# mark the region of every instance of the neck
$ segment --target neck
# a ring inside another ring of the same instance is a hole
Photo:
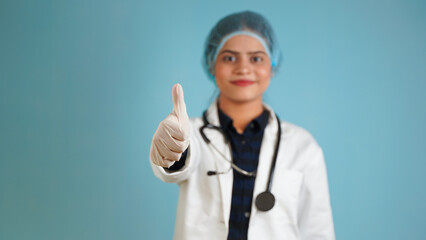
[[[233,120],[233,125],[237,132],[241,134],[250,122],[257,117],[262,113],[264,109],[262,99],[260,98],[247,102],[236,102],[228,99],[219,95],[219,108],[227,115]]]

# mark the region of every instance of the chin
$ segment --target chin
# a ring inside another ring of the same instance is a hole
[[[256,100],[260,97],[250,96],[234,96],[232,99],[234,102],[243,103],[251,102]]]

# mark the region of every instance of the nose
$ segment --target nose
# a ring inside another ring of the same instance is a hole
[[[237,62],[236,66],[235,73],[240,75],[249,74],[251,71],[251,67],[249,62],[248,59],[242,58],[241,60]]]

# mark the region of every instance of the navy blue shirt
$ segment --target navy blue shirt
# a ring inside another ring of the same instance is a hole
[[[264,130],[267,124],[269,112],[265,109],[262,114],[252,121],[245,129],[242,134],[239,134],[233,126],[233,120],[220,110],[219,111],[219,118],[221,126],[228,136],[231,144],[233,162],[239,167],[249,172],[257,171],[259,156]],[[233,184],[231,208],[229,224],[228,240],[247,239],[247,235],[251,210],[255,177],[246,176],[233,169]]]

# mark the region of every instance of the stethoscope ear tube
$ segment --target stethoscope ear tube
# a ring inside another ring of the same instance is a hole
[[[278,130],[276,143],[274,151],[273,160],[270,170],[269,175],[269,179],[267,185],[266,191],[261,193],[256,197],[255,204],[259,211],[267,211],[273,208],[275,204],[275,198],[273,194],[271,192],[272,180],[276,163],[277,159],[280,142],[281,136],[281,124],[279,119],[277,115],[276,116],[276,117],[278,125]]]

